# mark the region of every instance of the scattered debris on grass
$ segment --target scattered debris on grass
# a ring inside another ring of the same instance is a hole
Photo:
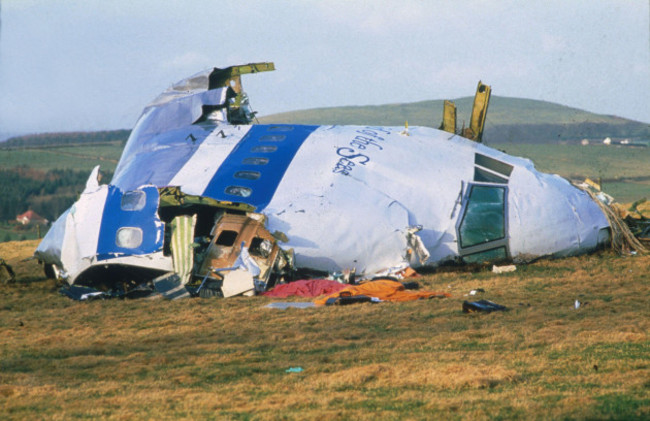
[[[493,311],[507,311],[507,307],[500,305],[488,300],[482,300],[478,301],[472,302],[465,301],[463,302],[462,309],[464,313],[468,313],[481,312],[490,313]]]

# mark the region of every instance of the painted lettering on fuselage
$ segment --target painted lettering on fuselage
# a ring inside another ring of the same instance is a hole
[[[334,166],[332,172],[344,175],[350,175],[356,165],[366,165],[371,159],[372,154],[385,150],[381,144],[386,141],[384,135],[390,135],[391,133],[388,129],[380,127],[366,127],[356,131],[357,135],[349,142],[349,146],[337,147],[336,154],[340,157]]]

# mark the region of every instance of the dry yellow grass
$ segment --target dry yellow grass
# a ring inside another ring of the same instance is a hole
[[[0,255],[14,267],[18,278],[15,284],[0,286],[0,418],[5,419],[293,419],[640,419],[650,416],[650,323],[649,288],[650,257],[620,257],[607,253],[522,266],[514,273],[497,275],[490,272],[430,274],[420,280],[425,288],[450,292],[453,298],[403,303],[389,303],[307,309],[272,310],[264,308],[270,298],[196,299],[181,301],[118,300],[77,303],[57,294],[55,282],[44,279],[36,262],[21,260],[31,255],[36,242],[0,243]],[[486,298],[509,307],[511,311],[488,314],[461,313],[462,300]],[[476,287],[487,290],[481,297],[463,296]],[[301,373],[286,373],[288,367],[303,367]],[[576,310],[572,307],[575,299],[587,304]]]

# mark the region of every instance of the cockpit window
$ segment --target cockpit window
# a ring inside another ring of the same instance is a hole
[[[499,247],[497,248],[488,250],[463,256],[463,261],[467,263],[479,263],[491,261],[501,261],[507,259],[507,254],[506,247]]]
[[[460,224],[459,230],[460,244],[461,248],[465,248],[505,238],[505,188],[489,186],[473,185],[471,189],[463,218]]]

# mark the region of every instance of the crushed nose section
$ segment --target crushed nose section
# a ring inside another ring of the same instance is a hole
[[[285,275],[286,259],[272,234],[264,227],[265,217],[260,214],[237,215],[231,214],[222,214],[217,220],[211,233],[212,237],[205,251],[199,258],[196,274],[202,279],[203,287],[206,282],[221,289],[224,296],[234,295],[255,289],[262,291],[274,285],[278,279]],[[248,277],[239,272],[238,267],[249,273]]]
[[[103,212],[94,212],[101,215],[96,235],[85,239],[88,246],[94,242],[95,247],[80,247],[80,224],[76,224],[73,215],[65,219],[66,227],[63,250],[68,245],[77,250],[82,249],[89,258],[73,259],[64,253],[63,268],[76,268],[70,275],[69,284],[95,288],[108,294],[104,297],[144,295],[158,292],[171,300],[192,295],[225,297],[262,291],[272,286],[278,281],[293,275],[293,256],[281,250],[275,238],[265,227],[264,215],[252,213],[249,205],[218,201],[206,197],[185,195],[178,188],[168,187],[159,190],[150,185],[133,191],[123,192],[113,186],[103,186]],[[76,215],[80,210],[74,209],[69,214]],[[77,202],[76,207],[86,208]]]

